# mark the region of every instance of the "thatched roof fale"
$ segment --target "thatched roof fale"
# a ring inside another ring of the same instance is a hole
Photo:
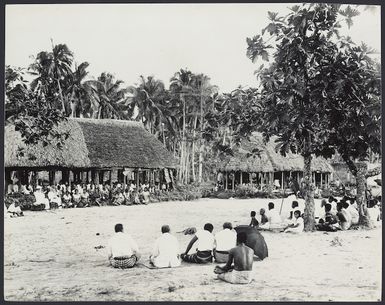
[[[299,171],[303,171],[304,167],[304,158],[300,155],[291,153],[287,153],[286,156],[282,156],[279,151],[276,150],[276,137],[272,137],[268,143],[264,143],[262,135],[263,134],[255,132],[250,136],[250,140],[242,141],[239,148],[234,151],[234,156],[230,156],[220,163],[216,170],[229,172],[231,171],[254,172],[268,173],[272,172],[289,171],[294,172]],[[319,157],[312,157],[311,167],[312,171],[325,173],[329,173],[333,172],[333,169],[326,159]]]
[[[121,167],[154,169],[163,168],[175,168],[177,163],[172,155],[155,136],[146,131],[141,123],[132,121],[104,119],[99,120],[93,119],[78,119],[73,118],[60,123],[57,128],[63,132],[69,131],[69,138],[65,140],[63,149],[57,148],[55,140],[45,147],[40,143],[36,145],[27,145],[22,141],[21,134],[15,130],[14,126],[5,126],[5,167],[33,167],[37,168],[52,167],[77,168],[123,168]],[[17,152],[19,148],[24,148],[24,156],[19,156]]]

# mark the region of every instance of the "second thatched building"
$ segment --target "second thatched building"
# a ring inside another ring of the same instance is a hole
[[[264,185],[273,185],[277,188],[284,189],[289,187],[289,178],[299,183],[303,176],[304,162],[303,157],[297,154],[289,153],[284,157],[276,150],[274,142],[276,137],[272,137],[268,143],[264,143],[261,133],[253,133],[248,141],[243,141],[238,149],[235,151],[233,156],[225,158],[217,167],[218,175],[218,180],[222,182],[225,189],[233,189],[240,184],[252,184],[261,189]],[[333,169],[329,163],[324,158],[318,157],[313,157],[311,164],[311,168],[313,173],[312,180],[320,189],[327,188],[332,178]]]

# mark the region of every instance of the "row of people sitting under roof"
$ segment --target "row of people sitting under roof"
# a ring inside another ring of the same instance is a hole
[[[61,183],[56,186],[47,186],[37,185],[35,189],[30,185],[25,186],[23,185],[19,188],[10,190],[10,193],[20,192],[26,195],[33,195],[35,200],[30,210],[47,210],[53,208],[87,207],[92,206],[115,205],[148,204],[150,200],[151,193],[157,193],[161,191],[147,184],[141,184],[138,189],[134,184],[126,186],[124,190],[122,185],[115,182],[111,188],[109,184],[101,184],[97,185],[92,183],[78,183],[70,185],[67,183]],[[8,210],[12,215],[21,216],[20,211],[13,211],[13,207],[9,207]],[[21,207],[14,207],[18,210]]]
[[[232,283],[245,284],[250,283],[252,279],[251,275],[254,255],[254,250],[246,246],[246,233],[242,232],[237,234],[230,222],[223,223],[223,229],[214,235],[213,232],[214,226],[210,223],[206,223],[202,230],[197,230],[184,252],[180,255],[179,245],[177,239],[171,234],[169,225],[163,225],[161,228],[162,235],[155,241],[152,252],[149,258],[150,264],[155,268],[162,268],[177,267],[181,265],[181,260],[188,263],[205,264],[210,263],[214,260],[218,263],[227,263],[223,266],[216,266],[214,270],[219,279]],[[135,267],[141,257],[138,246],[135,241],[129,234],[123,233],[123,224],[115,224],[115,235],[109,240],[107,248],[109,262],[113,267],[125,269]],[[196,252],[189,254],[190,251],[195,244]]]

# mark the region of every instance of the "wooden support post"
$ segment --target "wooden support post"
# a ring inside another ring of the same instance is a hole
[[[320,186],[321,190],[323,187],[323,174],[321,171],[321,175]]]
[[[240,171],[240,185],[244,184],[243,183],[243,173],[244,172]]]
[[[136,186],[138,191],[139,187],[139,169],[137,169],[137,176],[136,179],[137,177],[136,181]]]
[[[225,172],[225,190],[228,190],[228,172]]]
[[[283,191],[284,187],[284,171],[282,171],[281,178],[281,188]]]
[[[110,186],[112,189],[112,170],[110,170],[109,173]]]
[[[232,191],[234,191],[235,187],[235,171],[232,176]]]

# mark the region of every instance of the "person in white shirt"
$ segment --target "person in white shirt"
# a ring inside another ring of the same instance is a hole
[[[54,187],[49,187],[48,198],[52,207],[60,207],[62,206],[62,202],[61,198],[58,194],[56,188],[56,187],[52,186]]]
[[[266,213],[267,215],[268,220],[269,224],[269,229],[273,229],[282,228],[283,224],[282,225],[282,220],[278,212],[274,207],[274,203],[273,202],[269,202],[268,205],[269,211]]]
[[[223,230],[222,230],[215,234],[215,244],[216,244],[214,252],[214,257],[216,262],[221,263],[225,263],[228,261],[229,251],[236,246],[236,237],[237,235],[235,231],[233,230],[232,225],[230,222],[225,222],[223,225]]]
[[[197,231],[187,247],[186,251],[181,255],[182,260],[187,262],[194,263],[207,263],[212,262],[212,252],[214,248],[215,244],[215,238],[212,233],[214,226],[210,223],[206,223],[204,226],[204,230],[199,230]],[[188,253],[194,244],[197,241],[197,249],[196,247],[197,252],[189,255]]]
[[[359,213],[357,209],[355,208],[354,203],[349,200],[346,200],[346,202],[350,205],[346,208],[347,212],[351,215],[352,223],[352,225],[354,225],[358,224],[359,220]]]
[[[284,232],[289,233],[287,232],[295,233],[299,233],[303,232],[304,226],[304,221],[302,217],[301,216],[301,212],[298,210],[297,209],[294,213],[294,223],[291,224],[287,226],[284,230]]]
[[[337,215],[337,199],[332,196],[331,195],[328,199],[329,204],[331,204],[331,212],[333,215]]]
[[[170,227],[167,225],[163,225],[161,228],[162,235],[156,240],[152,253],[150,257],[150,261],[154,266],[159,268],[174,267],[180,266],[179,253],[179,245],[177,240],[174,236],[170,234]]]
[[[39,210],[42,209],[46,209],[46,210],[50,209],[49,199],[47,198],[46,198],[41,186],[37,186],[35,193],[34,191],[35,201],[33,205]]]
[[[116,268],[120,268],[124,269],[127,268],[131,268],[135,266],[140,257],[138,246],[137,244],[130,235],[123,233],[123,224],[115,224],[115,235],[109,240],[107,249],[108,253],[108,258],[112,266]]]
[[[369,218],[371,223],[374,228],[381,226],[380,209],[379,209],[377,200],[370,200],[368,203],[368,207],[367,212],[368,210]]]
[[[298,201],[294,200],[293,202],[292,200],[292,208],[290,212],[289,213],[288,223],[291,224],[295,222],[294,213],[297,210],[299,210],[301,213],[302,216],[303,212],[299,207],[299,205]]]

